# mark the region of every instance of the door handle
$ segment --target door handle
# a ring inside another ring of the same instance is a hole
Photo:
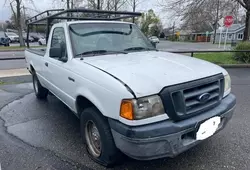
[[[69,77],[68,78],[70,81],[75,82],[75,80],[73,78]]]
[[[48,67],[48,63],[46,62],[45,61],[45,66]]]

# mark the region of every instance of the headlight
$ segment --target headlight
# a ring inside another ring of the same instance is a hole
[[[126,119],[133,120],[138,120],[145,119],[151,117],[157,116],[163,114],[165,114],[164,108],[161,100],[159,96],[157,95],[153,96],[136,99],[128,100],[123,100],[121,104],[120,116]]]
[[[225,81],[224,88],[224,96],[222,97],[226,97],[231,91],[231,79],[229,75],[228,74],[224,76],[224,83]]]

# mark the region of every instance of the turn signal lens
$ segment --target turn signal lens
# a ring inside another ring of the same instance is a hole
[[[131,99],[131,101],[129,100],[123,100],[121,104],[120,115],[122,117],[129,120],[133,120],[133,104]]]

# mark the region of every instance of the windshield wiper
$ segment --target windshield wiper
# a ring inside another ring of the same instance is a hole
[[[153,48],[139,47],[131,47],[123,50],[126,51],[158,51],[158,50]]]
[[[96,55],[111,54],[121,53],[122,54],[127,54],[127,52],[123,51],[119,51],[105,50],[95,50],[91,51],[88,51],[74,55],[77,57],[78,56],[91,55],[95,56]]]

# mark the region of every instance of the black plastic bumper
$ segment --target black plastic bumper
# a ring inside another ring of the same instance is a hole
[[[160,158],[165,157],[173,157],[185,151],[201,142],[195,139],[195,136],[200,124],[210,118],[217,116],[221,116],[221,122],[218,129],[216,133],[223,129],[231,118],[233,114],[235,107],[236,103],[236,99],[234,95],[230,94],[230,95],[223,99],[220,105],[208,111],[196,116],[182,121],[176,122],[169,120],[159,122],[152,124],[135,127],[125,125],[115,120],[109,119],[109,122],[112,132],[116,146],[124,153],[129,156],[135,159],[142,160],[148,160]]]

